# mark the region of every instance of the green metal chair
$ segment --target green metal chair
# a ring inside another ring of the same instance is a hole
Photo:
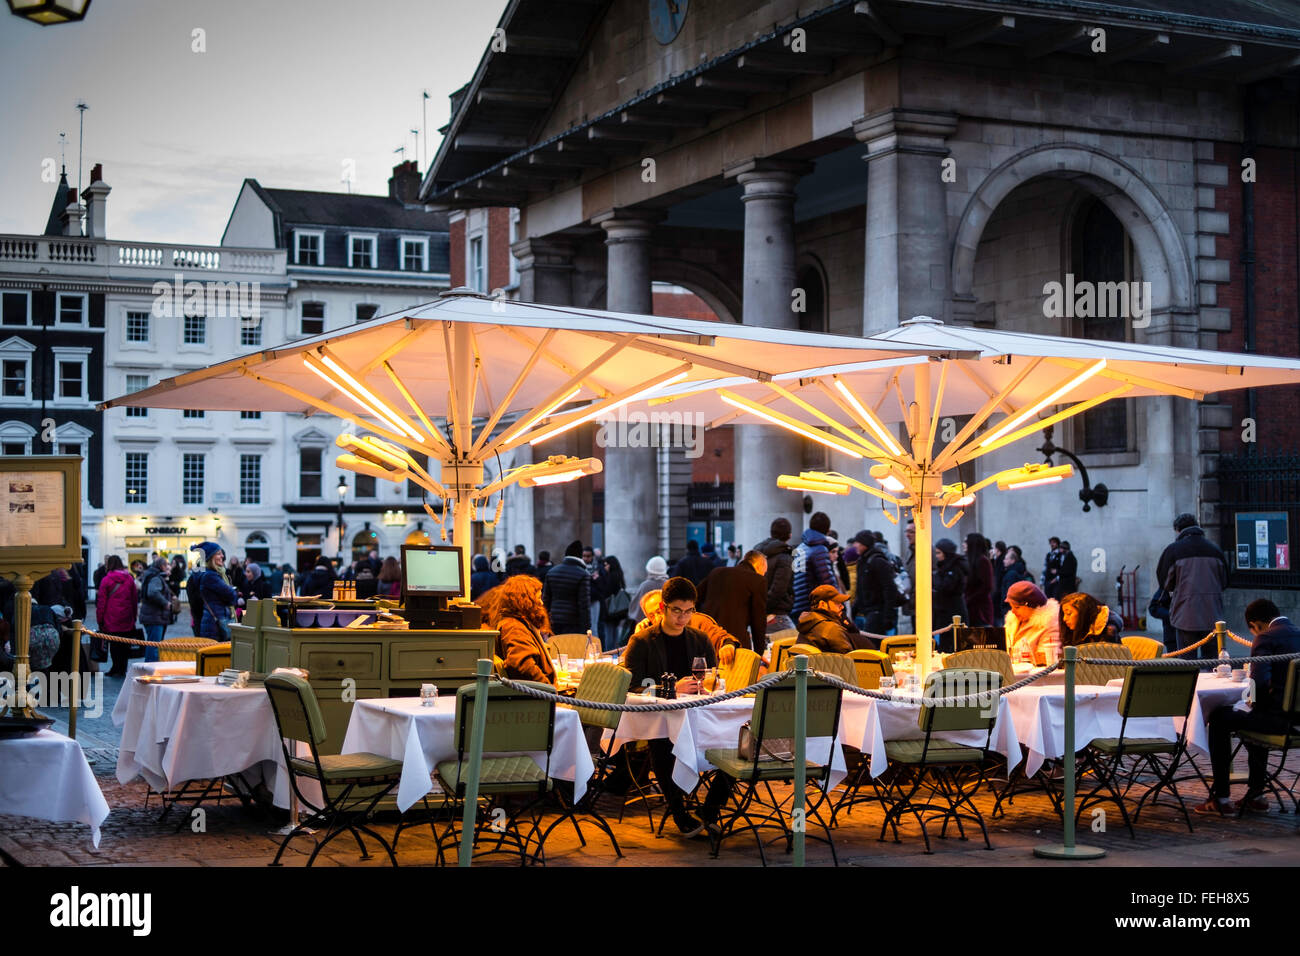
[[[996,693],[1001,686],[1001,675],[992,671],[944,668],[927,676],[918,722],[925,736],[921,739],[886,740],[886,750],[892,772],[884,777],[882,799],[888,805],[879,838],[883,840],[888,829],[892,828],[895,842],[900,842],[898,824],[904,814],[911,813],[921,826],[927,854],[932,852],[927,825],[937,820],[944,821],[940,836],[946,838],[949,823],[955,823],[961,839],[966,839],[962,820],[979,824],[987,849],[992,849],[983,817],[970,798],[985,781],[986,768],[990,762],[991,736],[997,713]],[[985,739],[983,746],[971,746],[940,739],[937,734],[960,731],[984,731]],[[950,705],[935,705],[934,700],[981,694],[985,699]],[[916,802],[915,797],[923,787],[929,792],[925,802]]]
[[[861,689],[879,690],[880,678],[894,675],[890,656],[884,652],[865,649],[852,650],[846,655],[854,664],[856,672],[856,682]]]
[[[589,639],[587,633],[567,633],[552,635],[548,642],[555,651],[557,656],[561,653],[571,659],[582,660],[586,655],[590,648],[599,654],[601,651],[601,646],[594,636]]]
[[[325,835],[318,839],[307,863],[309,868],[323,848],[340,833],[351,832],[361,851],[362,859],[370,859],[360,833],[364,833],[382,845],[395,867],[398,861],[386,840],[361,822],[372,814],[377,804],[399,784],[403,762],[371,753],[323,755],[318,750],[326,739],[325,722],[315,695],[307,681],[292,675],[271,674],[264,680],[276,722],[291,786],[298,802],[309,809],[313,816],[300,823],[284,838],[270,866],[278,866],[283,852],[295,835],[309,832],[306,823],[319,821]],[[298,777],[306,777],[318,781],[321,794],[320,806],[305,796],[299,785]],[[287,739],[308,745],[310,760],[291,753]]]
[[[769,644],[770,652],[770,673],[778,673],[786,669],[789,665],[790,648],[798,642],[797,631],[783,631],[776,634],[790,636],[782,636],[772,635],[772,639]]]
[[[779,830],[789,852],[793,845],[793,830],[782,803],[774,798],[770,786],[772,782],[793,782],[795,774],[794,759],[781,759],[771,754],[771,742],[781,738],[793,738],[795,731],[796,678],[791,677],[757,692],[750,722],[754,740],[753,757],[742,758],[737,749],[706,749],[705,757],[734,786],[729,803],[723,809],[711,838],[713,856],[718,857],[723,840],[748,830],[754,834],[762,863],[766,866],[766,855],[760,831],[766,829]],[[807,681],[806,738],[836,737],[841,709],[841,690],[811,676]],[[831,768],[829,759],[824,765],[807,760],[806,782],[813,785],[808,792],[812,797],[805,809],[805,822],[815,819],[825,835],[824,839],[809,832],[806,836],[828,843],[834,864],[838,863],[829,827],[820,814],[820,806],[827,801],[826,788]]]
[[[1285,810],[1280,794],[1285,793],[1291,798],[1295,812],[1300,813],[1300,803],[1297,799],[1294,789],[1296,781],[1300,781],[1300,774],[1290,787],[1283,786],[1278,779],[1281,773],[1285,770],[1288,756],[1293,749],[1300,749],[1300,664],[1300,659],[1294,659],[1289,662],[1283,698],[1283,714],[1290,732],[1266,733],[1250,730],[1240,730],[1235,732],[1242,745],[1249,745],[1263,748],[1278,757],[1276,766],[1268,767],[1265,785],[1277,801],[1280,810]],[[1245,800],[1238,814],[1246,812]]]
[[[540,806],[554,786],[548,771],[554,735],[555,702],[536,698],[494,682],[487,685],[487,708],[478,791],[480,803],[474,838],[475,847],[485,828],[497,834],[497,842],[487,853],[505,852],[506,842],[519,854],[521,866],[528,863],[532,840],[540,834]],[[457,758],[437,763],[434,773],[444,793],[444,811],[452,811],[465,797],[476,682],[458,688],[455,717]],[[438,842],[439,853],[460,843],[460,821],[456,813],[448,813],[449,823]],[[511,812],[500,802],[502,798],[523,798],[523,803]],[[519,830],[518,821],[526,812],[531,816],[531,829],[525,834]],[[545,752],[546,766],[541,768],[529,754]],[[554,692],[552,686],[537,684],[539,688]],[[543,846],[540,840],[535,854],[539,856]]]
[[[971,649],[948,655],[944,663],[944,669],[971,669],[995,671],[1001,675],[1004,686],[1015,682],[1011,658],[1007,652],[994,649]]]
[[[915,652],[917,643],[916,635],[894,635],[883,638],[880,643],[880,651],[886,654],[892,660],[895,653],[906,651]]]
[[[832,653],[822,653],[814,657],[810,657],[810,668],[814,670],[840,679],[854,686],[858,686],[856,665],[846,654]]]
[[[1114,679],[1124,679],[1133,668],[1123,665],[1102,665],[1090,663],[1091,658],[1133,660],[1133,654],[1130,648],[1120,643],[1094,642],[1077,646],[1078,662],[1075,671],[1076,684],[1103,685]]]
[[[758,680],[762,665],[762,660],[760,655],[749,649],[741,647],[736,649],[734,659],[730,667],[720,667],[719,672],[725,680],[728,691],[736,690],[750,686]]]
[[[1080,772],[1092,771],[1097,782],[1095,787],[1080,799],[1076,813],[1076,823],[1087,807],[1106,802],[1116,803],[1131,837],[1136,838],[1133,825],[1147,801],[1155,805],[1163,789],[1173,794],[1189,828],[1193,829],[1189,813],[1178,791],[1174,776],[1186,751],[1186,723],[1173,742],[1160,738],[1140,738],[1126,736],[1129,719],[1188,716],[1196,691],[1198,671],[1195,667],[1178,668],[1127,668],[1118,708],[1122,718],[1119,738],[1094,738],[1085,749]],[[1145,792],[1139,800],[1131,820],[1124,801],[1144,766],[1157,776],[1157,784]],[[1135,758],[1132,767],[1124,771],[1125,758]],[[1126,781],[1123,790],[1118,785],[1122,775]],[[1169,758],[1166,766],[1159,761],[1160,756]]]
[[[608,836],[617,856],[622,857],[621,850],[609,824],[595,807],[595,802],[604,791],[603,784],[616,763],[612,750],[622,712],[586,707],[574,706],[585,732],[590,729],[589,746],[595,738],[592,750],[595,772],[582,799],[573,805],[562,804],[562,813],[541,835],[541,846],[555,827],[567,819],[572,823],[582,846],[587,845],[575,813],[585,814]],[[625,703],[631,680],[631,672],[616,664],[604,662],[586,664],[575,695],[576,700],[617,704]],[[606,745],[600,739],[606,729],[614,731]]]

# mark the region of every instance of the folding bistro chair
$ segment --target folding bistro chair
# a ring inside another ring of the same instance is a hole
[[[391,792],[400,781],[403,762],[371,753],[321,755],[319,748],[326,740],[325,722],[314,692],[308,682],[292,675],[272,674],[266,678],[265,685],[274,713],[290,783],[296,799],[313,813],[313,821],[319,819],[326,835],[318,839],[307,863],[309,868],[320,852],[330,841],[343,832],[351,832],[361,851],[362,859],[370,859],[360,833],[368,835],[382,846],[395,867],[397,862],[392,849],[382,837],[364,824],[382,798]],[[319,806],[305,796],[299,785],[300,776],[317,780],[322,798]],[[270,866],[278,866],[284,851],[294,836],[308,831],[305,822],[301,822],[284,838]],[[308,744],[310,760],[291,753],[287,740]]]
[[[881,677],[893,675],[892,663],[888,654],[881,651],[862,649],[850,651],[847,656],[853,663],[856,671],[856,682],[860,688],[874,690],[879,689]]]
[[[729,803],[721,811],[716,832],[711,835],[712,855],[716,858],[725,839],[748,830],[754,834],[764,867],[767,861],[760,830],[773,829],[780,831],[789,852],[793,845],[793,832],[782,803],[775,799],[769,785],[774,782],[793,782],[795,770],[792,751],[795,726],[796,680],[793,676],[757,692],[750,723],[753,736],[753,755],[742,758],[738,749],[707,749],[705,756],[734,786]],[[807,680],[806,738],[836,737],[841,707],[841,690],[812,677]],[[824,764],[807,761],[806,782],[814,785],[807,793],[812,797],[806,806],[805,821],[816,818],[837,866],[837,859],[829,827],[820,814],[820,808],[827,799],[825,787],[829,780],[831,759]],[[808,832],[810,839],[823,839]]]
[[[533,838],[540,835],[541,805],[553,786],[549,770],[554,731],[555,702],[539,699],[495,682],[487,684],[487,715],[480,768],[479,801],[474,838],[475,847],[485,827],[499,834],[495,846],[485,853],[504,852],[507,840],[514,852],[519,854],[521,866],[527,864]],[[455,719],[457,758],[437,763],[434,773],[444,793],[444,810],[450,811],[464,801],[476,682],[458,688]],[[448,813],[449,823],[438,841],[439,852],[459,845],[461,822],[456,813]],[[499,801],[510,796],[524,798],[524,802],[512,812]],[[532,820],[528,834],[521,833],[517,822],[527,812]],[[530,753],[545,752],[547,765],[540,768]],[[494,819],[497,808],[505,813],[504,825]],[[534,859],[541,855],[542,845],[540,838]],[[553,692],[551,685],[536,685]]]
[[[566,633],[554,635],[548,640],[558,654],[562,653],[569,658],[580,660],[586,657],[589,646],[599,654],[603,650],[594,636],[589,641],[586,633]]]
[[[821,673],[835,677],[857,687],[857,674],[855,663],[846,654],[832,653],[823,653],[810,658],[810,668]]]
[[[732,691],[747,687],[757,681],[762,665],[762,659],[757,653],[746,648],[737,648],[733,662],[729,667],[720,667],[719,671],[726,683],[727,690]]]
[[[903,651],[916,651],[917,640],[915,635],[896,635],[883,638],[880,643],[880,651],[884,653],[892,660],[894,654]]]
[[[1094,738],[1085,749],[1081,772],[1093,771],[1097,783],[1093,790],[1082,796],[1075,815],[1077,821],[1087,807],[1106,802],[1116,803],[1131,837],[1135,838],[1132,820],[1136,820],[1147,800],[1154,806],[1162,790],[1168,790],[1176,799],[1190,831],[1192,827],[1190,816],[1178,790],[1174,775],[1186,751],[1186,722],[1196,691],[1198,672],[1196,667],[1160,668],[1130,668],[1125,677],[1118,708],[1122,719],[1119,738]],[[1184,718],[1184,726],[1175,739],[1128,737],[1127,732],[1129,719],[1162,717]],[[1124,801],[1144,765],[1157,777],[1156,785],[1144,793],[1138,802],[1131,821]],[[1136,758],[1127,772],[1123,766],[1125,758]],[[1118,789],[1121,776],[1125,778],[1124,790]],[[1168,757],[1167,766],[1159,761],[1160,756]]]
[[[1135,635],[1121,637],[1121,643],[1130,650],[1134,660],[1142,660],[1155,659],[1163,656],[1165,652],[1165,646],[1160,642],[1148,637]]]
[[[770,673],[778,673],[788,668],[790,648],[796,644],[798,639],[797,632],[793,632],[791,636],[778,638],[771,641],[769,645],[770,651]]]
[[[994,671],[1001,675],[1004,686],[1016,682],[1010,656],[1007,652],[993,649],[971,649],[948,655],[944,663],[944,669],[970,669]]]
[[[1095,642],[1076,646],[1078,661],[1075,670],[1076,684],[1103,685],[1114,679],[1124,679],[1132,668],[1125,665],[1102,665],[1090,663],[1090,659],[1133,660],[1133,654],[1129,647],[1122,644],[1105,642]]]
[[[1254,730],[1240,730],[1235,733],[1242,745],[1252,745],[1267,750],[1270,755],[1277,754],[1276,766],[1266,767],[1266,786],[1278,802],[1279,810],[1285,811],[1281,796],[1284,792],[1291,798],[1295,812],[1300,813],[1300,804],[1293,789],[1296,781],[1289,787],[1283,786],[1278,778],[1285,769],[1289,753],[1294,749],[1300,749],[1300,731],[1297,727],[1300,722],[1300,659],[1294,659],[1289,662],[1283,698],[1283,714],[1288,732],[1266,733]],[[1246,804],[1244,800],[1240,812],[1244,813]]]
[[[927,676],[918,722],[924,739],[886,740],[886,750],[893,773],[884,780],[883,802],[888,804],[879,839],[892,827],[895,841],[899,842],[898,823],[905,812],[914,815],[921,827],[927,853],[932,853],[927,824],[942,819],[941,837],[946,837],[948,825],[955,822],[961,839],[966,839],[962,820],[979,824],[987,849],[992,849],[982,815],[970,798],[985,781],[985,769],[990,760],[991,736],[996,719],[997,703],[996,693],[1001,685],[1001,675],[993,671],[942,669]],[[982,730],[986,736],[982,746],[971,746],[940,739],[938,733]],[[934,700],[977,694],[988,697],[960,704],[935,705]],[[929,792],[925,802],[914,801],[922,786]]]

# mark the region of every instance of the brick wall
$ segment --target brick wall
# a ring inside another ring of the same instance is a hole
[[[450,287],[454,288],[466,285],[466,223],[463,218],[450,224],[449,229],[450,253]]]
[[[710,321],[716,321],[718,317],[701,298],[692,293],[676,293],[655,291],[653,295],[653,314],[657,316]]]
[[[488,290],[507,287],[510,283],[509,271],[511,255],[510,250],[510,209],[506,207],[493,207],[488,210],[487,242],[488,252]]]
[[[712,483],[716,480],[723,484],[734,482],[734,432],[731,426],[707,430],[704,437],[703,454],[692,462],[692,483]]]
[[[1300,168],[1300,155],[1293,149],[1260,148],[1256,150],[1255,215],[1255,259],[1256,351],[1262,354],[1292,357],[1300,355],[1300,267]],[[1217,143],[1215,161],[1229,166],[1228,185],[1217,190],[1216,210],[1230,214],[1232,227],[1229,235],[1217,237],[1217,256],[1230,262],[1232,282],[1218,286],[1218,305],[1231,309],[1232,329],[1219,334],[1219,348],[1230,351],[1244,350],[1244,267],[1241,261],[1243,249],[1241,154],[1238,143]],[[1256,449],[1259,453],[1293,453],[1300,445],[1300,387],[1280,387],[1258,391]],[[1247,416],[1247,394],[1241,391],[1231,395],[1234,427],[1221,433],[1221,451],[1232,454],[1243,452],[1241,420]]]

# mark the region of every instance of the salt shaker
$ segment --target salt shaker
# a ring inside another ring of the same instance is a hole
[[[433,683],[422,683],[420,689],[421,705],[425,707],[431,707],[435,706],[438,696],[438,692],[437,685]]]

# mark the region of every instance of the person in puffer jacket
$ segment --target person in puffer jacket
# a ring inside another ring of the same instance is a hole
[[[792,557],[794,599],[792,613],[793,620],[798,621],[803,613],[810,609],[810,596],[813,589],[822,585],[834,586],[839,591],[836,569],[829,551],[831,540],[828,535],[830,528],[830,519],[825,513],[817,512],[811,516],[809,529],[804,531],[800,544],[795,550]]]
[[[549,571],[543,584],[542,598],[553,628],[553,633],[585,633],[590,627],[590,598],[591,578],[582,559],[583,548],[581,541],[574,541],[566,548],[564,560]]]
[[[1170,621],[1176,630],[1179,648],[1185,648],[1204,638],[1224,616],[1223,592],[1227,585],[1228,571],[1227,561],[1222,551],[1208,539],[1192,514],[1184,513],[1176,518],[1173,526],[1177,536],[1175,541],[1166,547],[1159,560],[1157,570],[1157,583],[1171,595]],[[1212,641],[1200,647],[1199,655],[1204,658],[1213,657],[1217,652],[1216,644]]]

